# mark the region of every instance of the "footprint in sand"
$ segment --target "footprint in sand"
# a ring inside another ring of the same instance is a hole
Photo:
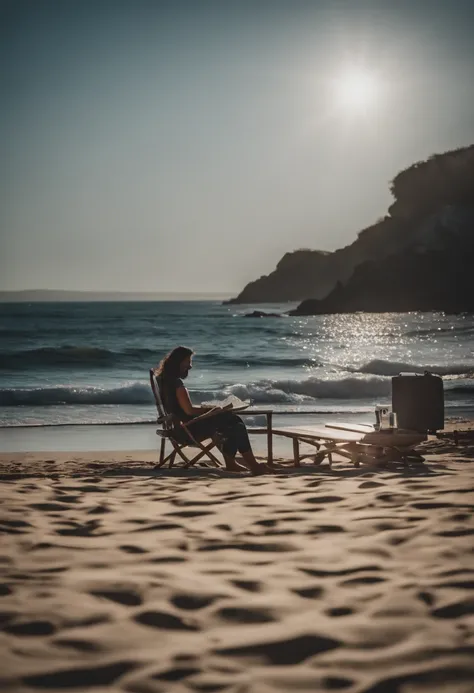
[[[443,619],[455,619],[474,614],[474,598],[469,598],[465,599],[460,599],[460,600],[442,607],[432,610],[432,617]]]
[[[92,590],[90,594],[97,597],[101,597],[126,606],[140,606],[143,602],[141,596],[132,590]]]
[[[197,549],[200,551],[219,551],[231,549],[252,552],[272,552],[276,553],[285,552],[289,552],[297,550],[297,547],[292,544],[266,542],[261,544],[257,543],[243,542],[245,543],[216,542],[204,544]]]
[[[71,507],[65,503],[53,502],[49,502],[45,503],[34,503],[29,505],[32,509],[47,511],[58,511],[71,510]]]
[[[453,530],[449,530],[441,531],[434,534],[437,536],[452,537],[456,537],[469,536],[474,535],[474,529],[458,528]]]
[[[217,595],[202,595],[189,593],[191,594],[174,594],[170,600],[173,605],[180,609],[187,610],[198,610],[208,606],[221,597]]]
[[[137,662],[129,662],[123,661],[103,666],[78,668],[74,669],[66,669],[38,675],[24,677],[22,682],[27,685],[36,688],[74,688],[79,689],[91,686],[106,686],[112,684],[119,678],[133,669],[137,666]]]
[[[87,510],[87,514],[104,514],[112,512],[112,511],[108,506],[104,504],[100,504],[100,505],[95,506]]]
[[[300,596],[304,598],[311,599],[315,599],[319,598],[323,595],[324,591],[323,587],[317,586],[312,587],[300,588],[294,588],[292,591]]]
[[[110,623],[111,619],[108,615],[97,615],[95,616],[90,616],[88,617],[68,620],[64,625],[65,628],[82,628],[108,623]]]
[[[435,602],[435,598],[433,594],[429,592],[423,592],[423,591],[418,593],[418,598],[422,601],[428,606],[432,606]]]
[[[312,576],[317,577],[327,577],[344,576],[351,575],[356,573],[374,571],[381,571],[380,567],[377,565],[363,565],[356,567],[351,568],[336,570],[328,570],[308,568],[299,568],[300,571]]]
[[[474,590],[474,581],[467,580],[461,581],[443,582],[436,585],[436,587],[443,588],[454,588],[459,589]]]
[[[142,548],[142,547],[134,545],[121,545],[119,548],[123,551],[127,553],[134,554],[143,554],[148,553],[148,550]]]
[[[341,583],[342,586],[348,586],[367,585],[380,583],[385,582],[385,578],[375,576],[371,576],[367,575],[368,576],[362,576],[353,578],[346,580]]]
[[[306,530],[305,533],[310,535],[326,533],[339,533],[344,532],[347,530],[339,525],[317,525],[313,527]]]
[[[252,624],[272,622],[276,620],[267,609],[257,608],[223,607],[216,612],[216,615],[226,621],[233,624]]]
[[[257,592],[261,592],[264,588],[262,583],[257,581],[243,580],[231,580],[231,583],[237,587],[242,589],[253,593]]]
[[[56,627],[51,622],[38,620],[39,621],[33,621],[14,623],[8,623],[3,626],[2,630],[13,635],[22,636],[40,636],[51,635],[56,631]]]
[[[264,519],[262,520],[257,520],[252,524],[259,525],[266,527],[274,527],[278,524],[278,520],[272,519]]]
[[[194,667],[176,667],[154,674],[149,677],[155,680],[160,680],[170,682],[177,682],[199,673],[200,673],[200,670]]]
[[[347,607],[334,607],[327,610],[326,609],[326,613],[330,616],[335,617],[341,617],[353,614],[354,612],[351,608]]]
[[[213,515],[214,513],[210,511],[186,510],[180,511],[173,511],[165,513],[166,516],[170,517],[174,516],[184,518],[192,518]]]
[[[99,644],[91,641],[85,640],[66,638],[58,638],[52,641],[53,645],[61,647],[69,647],[78,651],[86,653],[97,652],[101,650],[101,648]]]
[[[22,520],[10,520],[4,519],[0,521],[0,533],[13,534],[22,534],[28,531],[32,524]]]
[[[341,643],[333,639],[318,635],[304,635],[272,642],[250,642],[244,645],[217,649],[215,654],[234,656],[247,659],[253,662],[260,661],[264,664],[271,664],[277,666],[289,666],[296,665],[317,654],[337,648]]]
[[[187,631],[195,631],[199,630],[198,626],[186,619],[184,619],[179,616],[163,611],[154,611],[150,610],[137,615],[134,619],[137,622],[143,625],[159,629]]]

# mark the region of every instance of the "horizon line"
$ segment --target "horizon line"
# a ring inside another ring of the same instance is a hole
[[[154,300],[164,299],[173,300],[177,300],[186,298],[190,300],[209,297],[218,299],[231,297],[236,292],[222,291],[214,291],[210,292],[202,291],[190,291],[186,292],[172,291],[133,291],[91,290],[47,289],[21,289],[19,290],[0,290],[0,302],[8,302],[13,300],[15,302],[23,301],[27,302],[56,299],[61,300],[74,299],[103,300],[106,298],[110,300],[126,299],[135,300],[143,299]]]

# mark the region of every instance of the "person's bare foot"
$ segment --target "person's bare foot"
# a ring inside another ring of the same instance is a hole
[[[258,476],[267,474],[272,473],[269,469],[266,464],[262,463],[257,463],[257,465],[252,467],[250,470],[252,475],[254,476]]]
[[[269,474],[273,474],[279,471],[279,469],[278,468],[268,464],[269,463],[262,463],[263,468],[264,466],[265,472],[265,473]]]
[[[247,472],[249,471],[246,467],[241,465],[236,462],[232,462],[232,463],[228,462],[227,464],[226,462],[226,471],[235,472],[239,472],[239,473],[243,472]]]

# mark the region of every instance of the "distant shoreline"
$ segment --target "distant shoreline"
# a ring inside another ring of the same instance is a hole
[[[0,291],[0,303],[63,302],[113,302],[136,301],[174,301],[211,300],[222,301],[232,296],[231,292],[141,292],[87,291],[49,290],[39,290]]]

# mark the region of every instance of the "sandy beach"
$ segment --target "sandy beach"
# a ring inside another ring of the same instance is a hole
[[[455,445],[451,436],[424,444],[425,464],[404,468],[400,466],[354,468],[342,459],[332,469],[312,467],[261,478],[236,478],[210,471],[151,473],[157,452],[5,453],[0,456],[1,490],[0,527],[2,534],[0,601],[1,688],[6,692],[85,690],[140,693],[226,691],[234,693],[343,690],[352,693],[469,693],[474,687],[474,473],[472,427],[465,421],[461,428],[472,430]]]

